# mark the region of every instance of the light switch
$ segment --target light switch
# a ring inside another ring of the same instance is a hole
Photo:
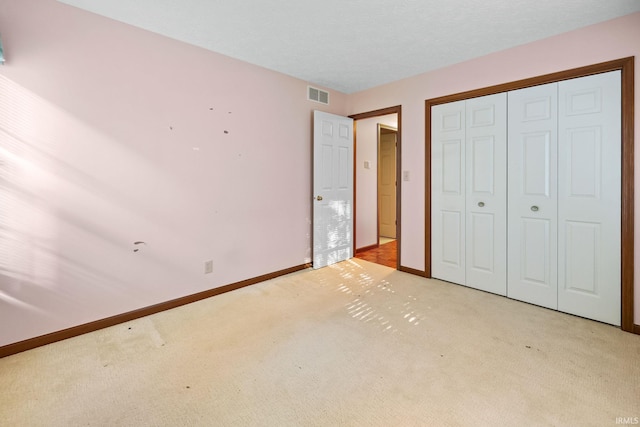
[[[366,169],[370,169],[370,161],[364,161],[364,168]]]
[[[403,171],[403,181],[409,181],[409,172],[410,171],[407,170]]]

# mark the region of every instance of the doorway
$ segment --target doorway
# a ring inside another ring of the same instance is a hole
[[[378,189],[377,193],[378,205],[378,245],[385,244],[396,239],[397,233],[396,227],[397,223],[396,212],[396,158],[397,136],[397,128],[379,123],[377,131],[378,149],[377,165],[378,177]]]
[[[401,269],[400,244],[401,235],[400,206],[401,192],[400,185],[401,131],[401,107],[398,106],[350,116],[354,121],[354,133],[355,137],[354,158],[354,250],[355,257],[397,269]]]

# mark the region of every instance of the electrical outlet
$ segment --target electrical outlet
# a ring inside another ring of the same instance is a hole
[[[207,274],[212,273],[213,271],[213,261],[211,260],[209,260],[205,262],[204,267],[204,273]]]

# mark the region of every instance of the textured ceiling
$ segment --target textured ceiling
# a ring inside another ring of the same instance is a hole
[[[582,27],[635,12],[640,11],[640,0],[315,0],[57,0],[64,3],[235,58],[296,77],[311,83],[347,93],[351,93]]]

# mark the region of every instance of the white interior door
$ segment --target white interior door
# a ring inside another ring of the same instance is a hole
[[[509,141],[508,164],[508,297],[557,310],[557,101],[557,82],[508,92],[508,133]]]
[[[621,245],[621,93],[620,70],[602,74],[559,82],[559,193],[558,310],[620,326],[621,314]]]
[[[432,277],[460,284],[466,285],[465,260],[465,136],[465,101],[432,106],[431,185],[431,195],[432,213],[431,217],[432,241]]]
[[[379,131],[379,163],[378,161],[379,175],[379,232],[380,236],[396,239],[396,143],[397,133],[393,132],[383,133]]]
[[[313,144],[314,148],[313,173],[313,267],[318,268],[351,258],[353,245],[353,119],[314,110],[314,133]]]
[[[506,273],[507,194],[506,169],[507,153],[506,92],[472,99],[466,101],[466,142],[465,146],[466,182],[466,237],[465,241],[466,253],[466,285],[478,289],[506,296]]]

